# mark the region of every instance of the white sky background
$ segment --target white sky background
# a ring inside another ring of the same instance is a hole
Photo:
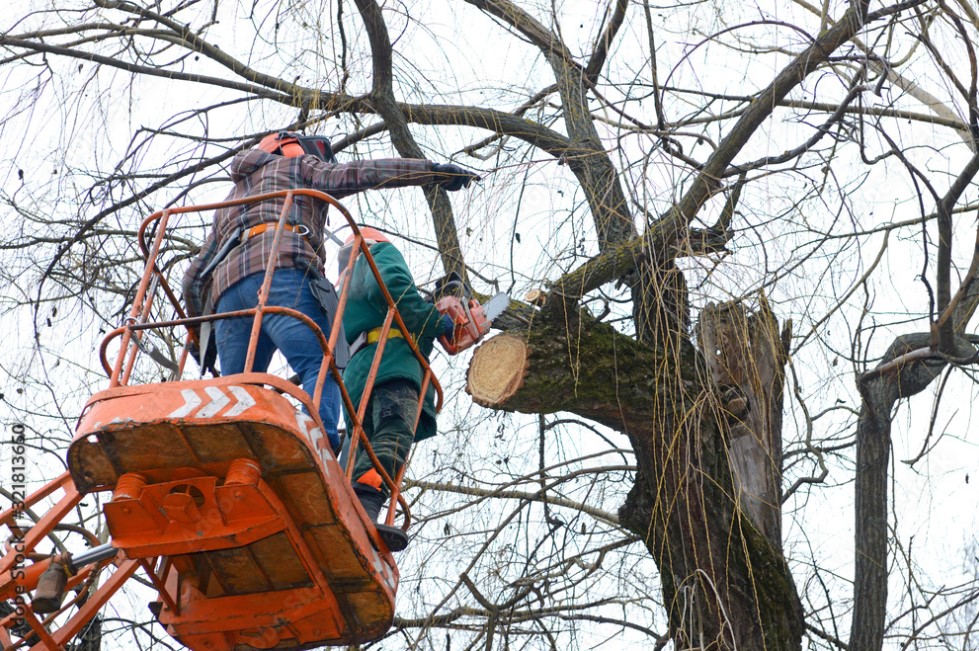
[[[891,234],[887,251],[873,279],[874,295],[855,292],[829,320],[810,330],[876,258],[884,236],[870,236],[859,245],[813,252],[811,228],[833,233],[852,229],[852,215],[867,229],[919,216],[902,167],[880,164],[865,180],[852,152],[836,162],[825,193],[796,206],[803,182],[785,174],[755,181],[744,193],[743,215],[773,214],[768,225],[738,232],[731,255],[714,270],[706,260],[689,261],[691,298],[696,306],[757,290],[766,273],[789,262],[797,263],[788,281],[766,289],[779,318],[793,318],[796,347],[808,335],[825,344],[800,347],[792,362],[810,415],[837,407],[858,408],[853,369],[847,360],[867,300],[883,325],[868,346],[870,356],[880,354],[897,333],[926,330],[927,295],[917,277],[921,272],[921,236],[915,226]],[[117,162],[136,132],[207,99],[229,96],[186,83],[166,84],[157,79],[129,83],[126,73],[108,70],[87,83],[87,100],[102,97],[94,106],[55,86],[44,88],[32,110],[2,125],[5,150],[0,167],[3,194],[40,213],[73,214],[91,182],[82,171]],[[915,456],[925,440],[935,387],[900,407],[894,422],[894,527],[921,584],[937,587],[973,579],[979,456],[971,418],[975,392],[970,379],[955,371],[943,396],[929,454],[912,469],[900,461]],[[458,155],[458,162],[486,173],[480,186],[451,196],[468,262],[517,296],[581,262],[567,256],[575,241],[586,255],[596,251],[591,223],[566,169],[541,152],[510,141],[521,157],[480,161]],[[404,5],[388,5],[385,15],[396,49],[395,75],[411,81],[398,90],[405,101],[474,102],[508,110],[552,80],[537,50],[501,33],[492,21],[457,2],[436,2],[410,7],[411,22],[402,20]],[[100,336],[92,316],[70,301],[59,301],[57,317],[42,309],[41,352],[34,352],[30,311],[9,306],[33,288],[40,269],[28,266],[16,284],[0,288],[0,328],[7,345],[0,350],[0,368],[25,386],[3,386],[4,397],[17,411],[0,402],[0,419],[26,419],[33,429],[65,440],[85,397],[103,385],[94,352]],[[776,52],[752,61],[718,44],[696,48],[705,35],[733,24],[765,18],[817,27],[814,18],[788,3],[727,3],[655,12],[661,82],[738,95],[757,91],[788,59]],[[785,505],[785,544],[799,589],[819,600],[812,563],[819,565],[838,614],[848,609],[852,563],[852,462],[831,461],[826,485],[797,493]],[[457,455],[466,470],[490,482],[506,472],[504,457],[523,472],[536,467],[536,419],[484,413],[459,392],[467,359],[435,361],[454,397],[441,422],[443,431],[478,419],[477,442],[448,434],[420,446],[413,473],[419,478],[445,481],[430,471],[449,455]],[[427,529],[418,535],[428,541],[402,556],[401,614],[413,611],[418,579],[426,601],[435,601],[460,569],[452,548],[457,539]],[[657,214],[679,195],[689,177],[654,152],[647,167],[637,164],[655,141],[653,136],[632,134],[606,144],[621,147],[612,158],[638,180],[639,199]],[[921,146],[911,154],[943,191],[969,152],[949,129],[915,123],[894,127],[903,139]],[[346,202],[355,214],[372,214],[430,244],[434,242],[418,190],[365,193]],[[227,138],[229,146],[294,114],[257,103],[228,107],[208,123],[180,123],[175,131]],[[276,51],[254,45],[246,18],[224,19],[209,37],[260,70],[295,69],[285,42]],[[608,77],[619,82],[646,68],[641,8],[635,7],[612,55]],[[757,134],[738,161],[778,153],[808,138],[811,127],[771,121]],[[562,35],[575,53],[587,50],[599,24],[591,2],[563,4]],[[411,127],[434,160],[443,160],[484,135],[478,132]],[[132,167],[154,167],[180,153],[189,161],[196,151],[186,139],[159,139]],[[4,67],[0,111],[4,115],[32,89],[27,79],[38,72]],[[348,4],[347,34],[361,78],[351,80],[351,94],[369,89],[370,61],[364,55],[362,34]],[[548,442],[569,458],[608,447],[590,433],[576,430]],[[318,43],[326,56],[302,55],[307,75],[326,86],[337,81],[330,40]],[[788,449],[796,449],[806,434],[792,385],[787,390],[784,433]],[[833,411],[815,422],[815,436],[853,437],[854,417],[844,411]],[[804,39],[790,29],[763,25],[737,34],[795,49]],[[842,88],[833,78],[812,76],[792,98],[838,99]],[[431,249],[403,246],[420,281],[442,273]],[[162,190],[143,205],[112,217],[119,227],[128,227],[175,196]],[[960,261],[971,255],[973,215],[956,217]],[[330,32],[336,9],[326,2],[310,4],[306,18]],[[892,572],[892,615],[904,610],[906,570]],[[478,516],[495,525],[501,511],[487,509],[447,522],[479,531]],[[394,153],[375,140],[339,154],[340,159]],[[941,79],[922,65],[914,81],[942,98]],[[78,62],[50,59],[69,87],[89,78],[70,74]],[[0,206],[0,223],[7,234],[32,225]],[[659,584],[652,564],[637,547],[638,580]],[[421,501],[419,513],[451,507],[452,495]],[[581,627],[577,643],[585,649],[606,633]],[[629,108],[633,114],[653,123],[653,105],[648,99]],[[701,99],[666,106],[672,117],[699,108]],[[925,112],[915,101],[885,95],[875,100]],[[227,185],[216,182],[194,196],[211,199],[225,195]],[[624,494],[612,492],[596,504],[614,513]],[[333,137],[352,130],[350,123],[330,122],[322,132]],[[846,186],[850,213],[840,214],[835,184]],[[59,465],[48,455],[40,457],[35,480]],[[688,153],[704,158],[709,149],[690,140]],[[46,393],[39,379],[56,378],[57,394]],[[705,223],[717,218],[720,202],[704,210]],[[103,197],[83,209],[88,216],[102,207]],[[24,262],[4,253],[5,268]],[[723,134],[715,128],[703,134],[717,142]],[[496,550],[497,558],[507,559],[506,540]],[[623,436],[607,434],[618,445],[627,445]],[[620,92],[606,86],[602,90],[615,100]],[[786,486],[803,472],[792,469]],[[661,615],[649,624],[663,629]]]

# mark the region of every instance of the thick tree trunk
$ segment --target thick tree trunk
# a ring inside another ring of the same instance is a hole
[[[622,524],[642,537],[661,571],[664,599],[669,611],[671,632],[679,648],[799,650],[803,624],[800,603],[778,543],[765,537],[740,508],[731,465],[726,422],[718,422],[721,411],[704,361],[686,339],[668,349],[651,349],[586,316],[576,315],[560,328],[534,322],[525,334],[502,334],[475,350],[466,386],[476,402],[492,408],[533,413],[570,411],[628,434],[639,465],[635,486],[620,513]]]

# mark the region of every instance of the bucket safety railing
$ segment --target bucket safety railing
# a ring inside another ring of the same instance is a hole
[[[178,363],[177,380],[182,376],[191,345],[197,345],[196,328],[205,323],[234,318],[254,318],[243,372],[252,372],[263,317],[268,314],[280,314],[297,319],[313,331],[320,343],[323,358],[313,397],[298,388],[293,396],[301,402],[320,427],[319,406],[327,372],[331,374],[340,389],[342,401],[352,424],[350,448],[345,471],[351,478],[358,448],[363,449],[390,492],[390,505],[384,523],[392,525],[395,518],[395,505],[400,505],[403,515],[402,529],[408,529],[411,519],[409,507],[400,490],[407,464],[393,477],[384,469],[366,437],[362,425],[374,386],[379,366],[392,328],[410,333],[387,286],[352,215],[341,203],[327,193],[310,189],[293,189],[214,203],[164,209],[152,214],[141,223],[138,238],[146,263],[130,312],[123,324],[106,335],[100,349],[101,363],[109,377],[111,387],[129,385],[138,355],[144,348],[143,340],[145,331],[184,326],[188,331]],[[354,405],[342,380],[342,371],[336,366],[334,352],[342,331],[342,316],[348,300],[349,283],[342,283],[338,299],[338,308],[328,337],[308,315],[291,308],[268,305],[268,296],[283,235],[290,212],[297,197],[326,203],[342,215],[354,236],[351,256],[341,277],[348,276],[359,258],[363,257],[380,288],[387,304],[387,311],[360,403]],[[275,229],[257,305],[249,309],[189,317],[157,262],[173,215],[206,212],[244,205],[254,205],[283,198],[283,204]],[[430,386],[436,391],[436,412],[442,408],[443,391],[427,360],[411,336],[402,338],[410,347],[422,371],[422,383],[414,427],[417,428],[425,398]],[[161,292],[178,317],[167,320],[150,320],[154,303]],[[117,338],[121,341],[113,364],[109,362],[108,349]]]

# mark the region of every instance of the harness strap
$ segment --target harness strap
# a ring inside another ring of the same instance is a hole
[[[379,327],[366,332],[361,333],[350,346],[350,353],[351,357],[363,348],[369,345],[375,344],[379,341],[382,329]],[[390,328],[388,338],[406,338],[398,328]]]
[[[240,242],[243,243],[251,238],[262,234],[268,231],[276,229],[277,222],[263,222],[244,231],[240,237]],[[303,224],[284,224],[283,227],[286,230],[297,233],[302,236],[308,236],[310,232],[307,226]]]
[[[366,332],[366,341],[368,345],[377,343],[380,339],[382,328],[376,328]],[[389,337],[401,338],[405,338],[403,333],[398,328],[391,328],[389,331]]]

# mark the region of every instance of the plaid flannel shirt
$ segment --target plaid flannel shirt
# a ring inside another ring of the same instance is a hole
[[[235,185],[228,200],[277,191],[300,188],[316,189],[340,198],[368,189],[401,187],[431,183],[437,180],[430,161],[418,159],[377,159],[338,164],[324,162],[313,156],[286,158],[254,149],[237,154],[231,164],[231,177]],[[211,229],[196,259],[192,262],[183,279],[183,295],[189,317],[204,314],[206,305],[216,305],[221,293],[249,275],[264,271],[270,258],[274,232],[272,228],[239,244],[206,276],[202,273],[231,238],[240,238],[243,231],[265,222],[275,225],[285,201],[280,198],[247,206],[236,206],[216,211]],[[324,265],[322,254],[324,227],[328,224],[326,204],[300,196],[296,198],[286,221],[292,225],[305,225],[309,235],[284,230],[274,267],[317,268],[322,274]]]

